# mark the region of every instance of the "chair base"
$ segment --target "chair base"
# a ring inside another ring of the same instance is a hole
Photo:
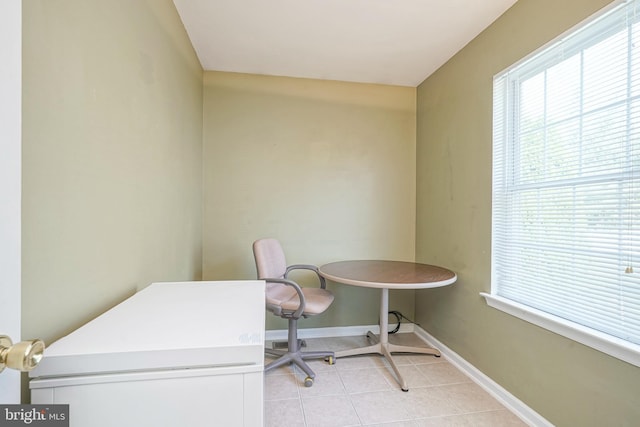
[[[302,340],[297,340],[297,319],[289,319],[288,340],[288,350],[265,349],[265,353],[271,355],[280,357],[264,366],[264,371],[266,372],[286,364],[295,364],[306,373],[305,386],[311,386],[316,375],[304,360],[319,359],[323,359],[328,358],[331,365],[335,359],[335,355],[333,351],[300,351]]]

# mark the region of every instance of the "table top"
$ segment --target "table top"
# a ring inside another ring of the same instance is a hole
[[[448,269],[436,266],[411,262],[379,260],[354,260],[329,263],[319,267],[319,274],[328,279],[340,283],[357,286],[376,288],[403,289],[414,289],[440,287],[452,284],[457,280],[456,274]]]

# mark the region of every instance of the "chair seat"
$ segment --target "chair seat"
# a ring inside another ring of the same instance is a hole
[[[332,303],[334,299],[334,295],[329,290],[318,288],[302,288],[306,303],[303,315],[316,315],[325,311]],[[270,301],[270,292],[267,293],[267,302],[276,304],[280,306],[284,312],[293,312],[298,309],[300,302],[298,295],[292,287],[281,286],[277,293],[277,300]]]

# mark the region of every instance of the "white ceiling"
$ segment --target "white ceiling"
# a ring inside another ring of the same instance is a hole
[[[447,61],[512,5],[517,0],[174,0],[175,4],[203,68],[210,70],[385,84],[415,87]]]

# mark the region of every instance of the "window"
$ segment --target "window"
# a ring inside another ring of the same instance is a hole
[[[489,305],[502,309],[640,366],[640,265],[634,263],[640,262],[640,0],[619,2],[612,8],[494,78],[494,112],[492,278],[491,294],[484,294]]]

